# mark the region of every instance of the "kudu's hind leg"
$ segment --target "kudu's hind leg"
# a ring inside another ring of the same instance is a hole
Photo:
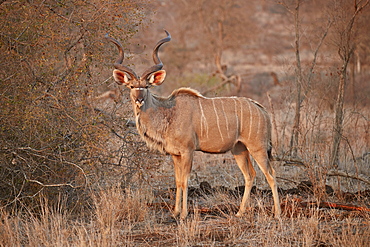
[[[270,164],[267,152],[264,150],[260,150],[256,152],[253,152],[250,150],[252,156],[255,160],[259,166],[261,170],[265,176],[269,185],[270,185],[272,192],[273,196],[275,213],[275,217],[278,218],[280,217],[281,211],[278,192],[277,189],[277,185],[275,176],[275,172],[271,165]]]
[[[243,174],[245,182],[245,187],[243,196],[241,204],[240,203],[240,208],[236,216],[242,216],[246,210],[246,206],[249,200],[250,194],[256,174],[251,162],[249,153],[247,149],[244,144],[240,143],[238,143],[232,150],[232,152],[237,163],[240,169]]]
[[[175,176],[176,184],[176,199],[174,212],[174,216],[177,217],[179,214],[181,219],[185,219],[188,213],[187,206],[188,183],[189,175],[191,171],[193,154],[184,154],[180,155],[172,155],[174,163]],[[181,205],[181,198],[182,200],[182,208]]]

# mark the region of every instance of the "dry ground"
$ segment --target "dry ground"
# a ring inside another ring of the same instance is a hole
[[[155,191],[147,190],[136,191],[116,186],[90,192],[88,196],[92,199],[85,201],[90,205],[77,215],[70,210],[66,201],[61,198],[58,205],[52,205],[46,200],[42,200],[40,209],[26,208],[12,212],[0,210],[0,246],[323,246],[370,246],[370,212],[362,211],[349,211],[319,207],[317,203],[305,204],[301,202],[315,202],[315,196],[308,191],[300,190],[293,192],[281,191],[281,202],[283,213],[281,219],[275,219],[271,213],[272,202],[270,193],[254,188],[249,209],[242,219],[234,216],[241,199],[233,188],[229,189],[225,186],[211,187],[206,181],[198,185],[190,188],[190,213],[186,221],[180,221],[172,217],[172,210],[174,202],[174,192],[170,188]],[[369,205],[370,197],[366,195],[355,195],[352,199],[352,203]],[[333,196],[328,198],[332,200],[337,197]]]

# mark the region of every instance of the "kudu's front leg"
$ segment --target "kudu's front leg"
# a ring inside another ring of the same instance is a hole
[[[188,184],[188,180],[190,172],[191,172],[193,155],[192,153],[187,153],[179,155],[172,155],[174,163],[175,176],[176,184],[176,199],[174,213],[175,218],[179,215],[181,219],[185,219],[188,213],[187,206]],[[182,209],[181,206],[181,198],[182,200]]]

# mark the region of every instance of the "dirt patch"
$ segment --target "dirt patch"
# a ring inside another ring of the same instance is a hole
[[[281,205],[283,212],[291,217],[295,214],[299,211],[299,215],[311,216],[313,208],[330,211],[331,210],[339,210],[343,211],[342,215],[345,215],[352,211],[359,214],[370,212],[370,190],[359,191],[354,193],[348,192],[336,194],[331,186],[327,185],[325,187],[326,200],[321,200],[315,199],[315,190],[313,184],[309,181],[302,181],[297,187],[289,189],[278,189],[281,200]],[[244,192],[244,186],[238,186],[234,188],[230,188],[223,186],[218,186],[212,187],[209,182],[203,181],[196,187],[191,185],[188,189],[189,213],[199,213],[204,217],[212,215],[221,216],[225,214],[234,214],[238,211],[240,202]],[[253,185],[251,192],[251,206],[249,209],[253,211],[263,211],[271,215],[272,195],[271,190],[267,190],[259,189]],[[150,207],[159,209],[160,208],[165,209],[171,212],[174,207],[176,188],[167,188],[169,189],[156,191],[155,196],[158,200],[149,204]],[[268,206],[262,209],[255,201],[264,200]],[[293,207],[297,212],[293,212]]]

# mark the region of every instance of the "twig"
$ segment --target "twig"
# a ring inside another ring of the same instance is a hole
[[[340,204],[328,202],[321,202],[319,205],[320,207],[325,208],[332,208],[345,210],[352,211],[363,211],[370,212],[370,208],[356,206],[354,205],[344,204]]]
[[[33,182],[38,184],[44,187],[52,187],[65,186],[69,186],[73,188],[79,188],[85,186],[87,183],[87,176],[83,168],[76,164],[72,162],[62,159],[60,162],[73,166],[79,170],[82,174],[84,178],[84,182],[83,185],[75,186],[71,184],[67,183],[57,184],[46,185],[39,181],[30,179],[27,179],[26,175],[24,173],[25,180],[29,182]],[[43,158],[50,161],[57,162],[57,160],[47,157],[47,155],[48,153],[43,150],[39,150],[29,147],[19,147],[18,150],[32,151],[33,152],[32,155]]]
[[[42,186],[43,187],[57,187],[68,186],[72,188],[78,188],[83,186],[75,186],[69,183],[50,184],[45,184],[37,180],[32,179],[28,179],[26,175],[24,173],[24,177],[27,182],[30,182],[38,184]]]
[[[329,176],[336,176],[345,177],[353,179],[356,179],[360,181],[370,185],[370,180],[367,178],[363,178],[355,174],[343,171],[337,170],[331,170],[326,174]]]

